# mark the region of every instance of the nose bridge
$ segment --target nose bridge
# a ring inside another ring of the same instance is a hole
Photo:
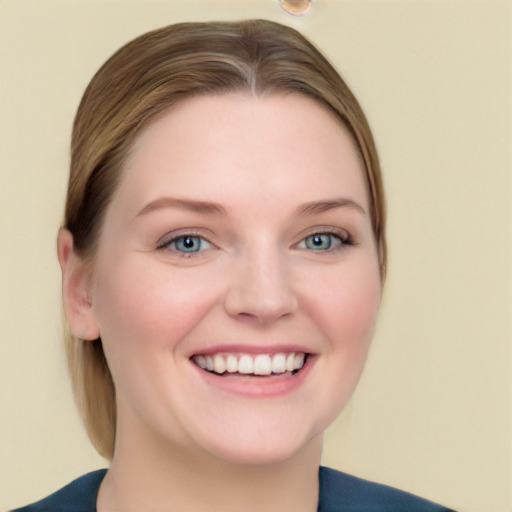
[[[247,318],[252,318],[261,322],[270,322],[294,312],[297,307],[297,300],[293,290],[290,273],[291,269],[285,253],[276,243],[261,238],[256,242],[246,246],[240,252],[235,270],[230,281],[230,287],[227,293],[225,303],[226,309],[230,315]]]

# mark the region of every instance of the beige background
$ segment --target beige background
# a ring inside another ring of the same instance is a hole
[[[511,6],[510,0],[377,1],[365,0],[316,0],[311,15],[297,20],[281,11],[275,0],[137,0],[0,0],[0,507],[9,508],[43,496],[82,473],[105,465],[89,445],[72,403],[61,346],[59,273],[55,253],[55,238],[61,215],[66,182],[70,125],[82,91],[97,68],[119,46],[140,33],[170,23],[187,20],[263,17],[293,25],[312,38],[332,59],[359,96],[374,129],[383,164],[389,201],[390,268],[381,316],[369,362],[354,399],[326,436],[324,463],[357,475],[391,484],[468,512],[503,512],[511,510],[510,334],[511,290]]]

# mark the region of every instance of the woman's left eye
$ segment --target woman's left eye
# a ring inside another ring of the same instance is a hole
[[[195,253],[209,249],[212,247],[212,244],[203,238],[199,236],[193,235],[184,235],[175,238],[165,243],[160,246],[162,248],[169,248],[172,250],[185,254],[190,254]]]
[[[347,243],[348,243],[348,237],[344,239],[339,235],[331,233],[316,233],[309,236],[302,240],[299,244],[299,248],[312,250],[317,251],[326,251],[335,249]]]

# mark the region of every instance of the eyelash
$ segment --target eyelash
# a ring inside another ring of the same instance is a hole
[[[303,238],[296,246],[301,249],[308,250],[312,252],[325,253],[332,253],[341,250],[343,250],[344,246],[354,245],[353,241],[349,234],[343,230],[332,230],[330,231],[316,231],[312,232]],[[186,232],[186,233],[175,236],[170,239],[165,239],[157,244],[157,250],[170,250],[180,257],[189,258],[196,256],[205,250],[210,248],[214,245],[201,235],[192,232]],[[175,247],[178,242],[187,239],[199,240],[200,244],[198,250],[188,251],[184,251]],[[325,237],[329,237],[329,246],[324,249],[308,247],[307,240],[316,237]],[[333,238],[340,242],[332,248],[333,243]],[[206,249],[202,247],[205,243],[207,245]],[[299,246],[304,245],[304,247]]]
[[[310,250],[311,252],[326,253],[332,253],[343,249],[350,245],[355,245],[350,235],[345,230],[327,230],[325,231],[315,231],[309,234],[301,240],[297,246],[302,249]],[[307,247],[307,240],[316,237],[329,237],[329,247],[324,249]],[[332,247],[333,243],[332,239],[334,239],[340,243]],[[299,246],[304,245],[304,248]]]
[[[178,256],[186,258],[190,258],[194,256],[203,251],[201,248],[203,244],[207,244],[207,249],[214,245],[201,235],[191,232],[186,232],[186,233],[175,236],[170,239],[165,239],[157,244],[157,250],[170,250]],[[172,244],[176,245],[180,240],[190,239],[199,240],[200,242],[199,250],[189,252],[180,250],[175,247],[173,249]]]

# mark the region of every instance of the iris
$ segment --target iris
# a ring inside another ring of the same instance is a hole
[[[175,239],[173,242],[176,250],[183,252],[189,253],[196,252],[200,251],[202,246],[202,239],[197,236],[193,236],[187,235]]]
[[[321,250],[326,250],[331,249],[333,236],[326,234],[317,234],[310,236],[305,239],[305,244],[308,249]]]

